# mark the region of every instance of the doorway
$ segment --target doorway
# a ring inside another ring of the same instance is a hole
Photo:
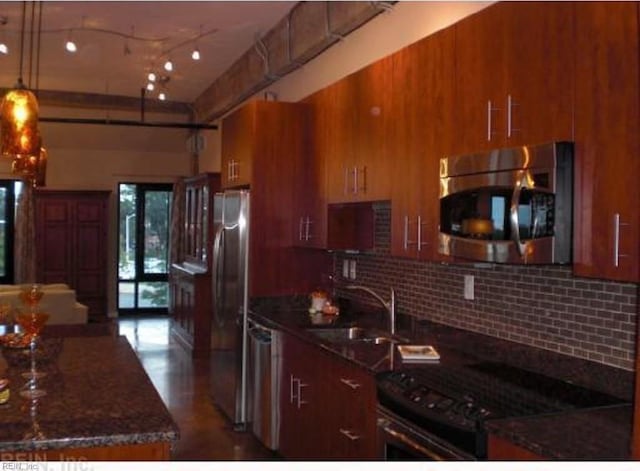
[[[169,288],[168,289],[169,230],[171,214],[172,184],[128,183],[120,183],[119,188],[118,206],[119,236],[118,267],[118,311],[120,315],[135,314],[167,314],[168,310]]]

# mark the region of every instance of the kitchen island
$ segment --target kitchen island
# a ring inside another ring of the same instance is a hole
[[[124,336],[43,337],[41,345],[36,354],[36,369],[47,374],[35,383],[47,393],[36,400],[23,398],[19,393],[27,384],[22,374],[31,367],[29,349],[3,348],[0,363],[1,376],[9,379],[11,394],[7,403],[0,405],[0,460],[166,460],[170,458],[171,445],[179,436],[178,428],[127,340]]]

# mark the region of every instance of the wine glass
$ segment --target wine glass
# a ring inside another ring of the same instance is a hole
[[[42,289],[42,285],[35,283],[30,284],[26,284],[21,286],[19,298],[23,304],[29,307],[32,312],[37,310],[37,307],[40,301],[44,294]]]
[[[46,390],[37,387],[37,380],[47,375],[45,372],[36,370],[36,349],[37,345],[36,341],[49,316],[48,314],[40,312],[21,312],[16,319],[17,323],[23,328],[30,340],[30,369],[22,373],[22,377],[28,380],[26,388],[20,391],[20,395],[26,398],[35,399],[46,395]]]

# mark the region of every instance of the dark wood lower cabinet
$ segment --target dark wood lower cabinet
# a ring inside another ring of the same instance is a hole
[[[287,459],[348,459],[363,460],[376,458],[376,424],[375,420],[376,390],[373,376],[347,361],[293,336],[284,334],[283,339],[283,357],[280,405],[281,415],[280,453]]]
[[[175,264],[170,269],[170,311],[172,315],[171,330],[175,337],[196,357],[205,356],[209,353],[211,340],[211,320],[212,312],[211,275],[208,271],[191,268],[187,265]]]

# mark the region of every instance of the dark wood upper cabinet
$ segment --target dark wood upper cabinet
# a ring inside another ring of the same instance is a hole
[[[457,117],[456,130],[457,134],[449,153],[454,154],[472,153],[495,148],[534,144],[559,140],[572,140],[573,134],[573,7],[570,2],[500,2],[454,24],[456,39],[456,104],[453,109]]]
[[[392,187],[392,205],[391,254],[396,256],[433,260],[437,257],[437,239],[439,223],[438,191],[439,185],[439,159],[450,146],[454,134],[453,112],[454,90],[450,81],[454,74],[455,36],[452,28],[448,28],[407,47],[392,56],[393,66],[391,108],[391,118],[389,122],[388,152],[393,162],[390,168]]]
[[[298,294],[307,292],[321,285],[329,268],[330,258],[327,253],[313,250],[298,249],[294,237],[298,222],[296,218],[297,162],[310,152],[308,139],[310,110],[309,105],[298,103],[251,101],[222,120],[222,131],[223,169],[222,175],[223,187],[249,187],[251,192],[250,280],[250,296],[268,296]]]
[[[386,144],[390,112],[391,57],[380,60],[350,75],[328,87],[329,100],[326,104],[330,107],[327,116],[333,120],[325,137],[331,144],[325,147],[326,157],[326,192],[328,203],[335,203],[385,200],[390,198],[390,184],[388,171],[390,167]]]
[[[639,106],[640,101],[639,88],[638,4],[634,2],[586,2],[575,5],[576,31],[576,52],[575,161],[576,174],[574,244],[574,271],[577,275],[625,281],[639,281],[640,239],[639,233],[640,215],[640,200],[636,189],[640,170],[638,128],[640,123]]]

